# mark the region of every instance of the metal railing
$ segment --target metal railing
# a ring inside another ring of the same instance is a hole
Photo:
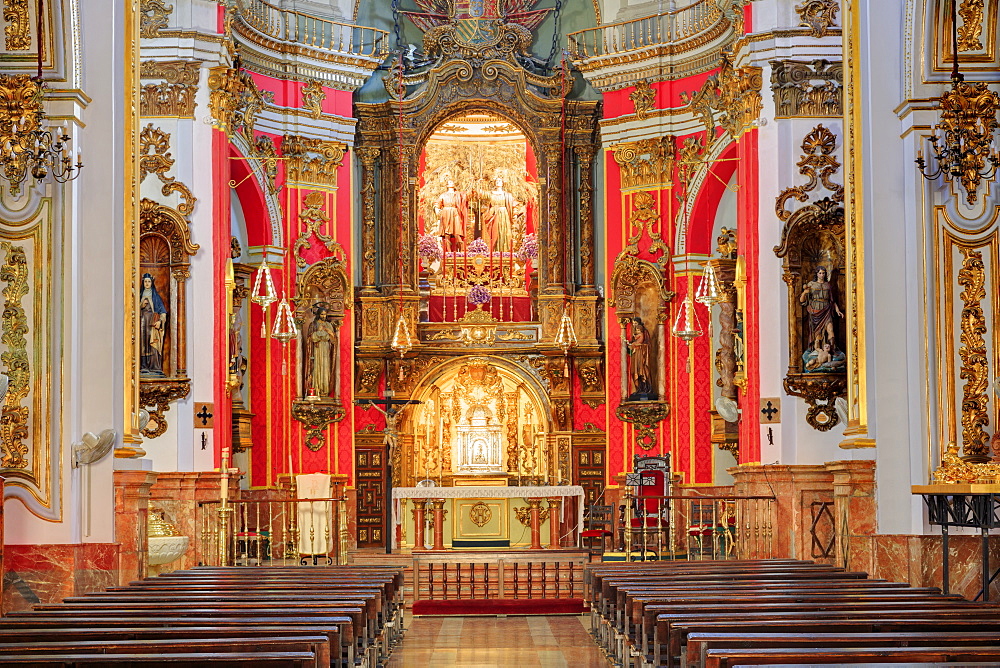
[[[641,18],[618,22],[570,33],[568,38],[571,57],[577,61],[625,53],[664,44],[682,42],[710,29],[724,17],[715,0],[700,0],[686,7]]]
[[[339,22],[291,10],[284,10],[263,0],[240,0],[240,13],[244,22],[262,34],[283,42],[296,43],[315,49],[371,58],[380,61],[388,54],[388,32],[380,29]]]
[[[197,531],[199,565],[218,566],[224,565],[259,566],[329,565],[346,563],[346,503],[341,498],[258,500],[250,499],[198,502]]]
[[[774,557],[774,496],[628,496],[620,509],[615,539],[618,547],[623,550],[629,559],[651,560],[674,559],[761,559]]]

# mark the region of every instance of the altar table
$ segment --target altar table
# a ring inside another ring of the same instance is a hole
[[[584,491],[581,486],[559,485],[557,486],[465,486],[443,487],[401,487],[392,489],[392,495],[397,528],[404,527],[411,518],[402,516],[401,507],[405,500],[451,500],[451,516],[448,523],[457,521],[457,510],[462,502],[476,503],[489,500],[504,500],[498,507],[505,516],[508,512],[507,499],[520,499],[526,502],[530,499],[561,499],[559,523],[563,525],[567,511],[567,502],[574,502],[575,523],[573,527],[573,543],[578,543],[580,530],[583,524],[584,507]],[[399,547],[400,532],[394,530],[392,534],[394,547]],[[430,507],[428,506],[426,517],[431,517]]]

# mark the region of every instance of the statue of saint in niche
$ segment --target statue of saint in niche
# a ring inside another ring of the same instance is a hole
[[[640,317],[632,317],[631,322],[631,333],[627,341],[629,381],[632,390],[627,400],[634,401],[647,401],[656,399],[652,384],[652,371],[650,353],[650,336]]]
[[[335,362],[336,340],[336,327],[329,321],[327,304],[321,302],[313,307],[314,318],[306,331],[306,359],[307,363],[306,388],[308,394],[310,389],[319,397],[324,398],[331,396],[334,390],[333,371]]]
[[[488,206],[485,211],[482,222],[482,237],[491,251],[499,251],[510,250],[512,244],[513,224],[517,202],[511,193],[504,189],[504,178],[498,177],[495,181],[495,187],[488,195]]]
[[[814,280],[807,282],[800,295],[799,300],[806,310],[809,324],[809,338],[802,356],[805,370],[809,372],[823,372],[840,371],[845,368],[845,355],[838,347],[835,334],[835,318],[843,318],[843,313],[836,301],[835,291],[826,267],[821,265],[815,268]]]
[[[465,194],[457,191],[454,180],[448,178],[446,191],[441,194],[435,204],[434,209],[435,213],[438,217],[438,234],[442,239],[443,248],[447,252],[465,250],[465,233],[468,210]]]
[[[168,313],[164,303],[156,288],[153,276],[149,273],[143,273],[139,298],[140,324],[139,330],[140,340],[140,373],[151,375],[164,375],[163,362],[163,351]]]

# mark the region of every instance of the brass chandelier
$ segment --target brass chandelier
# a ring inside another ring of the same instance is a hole
[[[991,179],[1000,167],[1000,152],[992,151],[993,135],[998,130],[997,111],[1000,106],[1000,97],[984,83],[966,82],[959,70],[957,24],[957,0],[952,0],[952,88],[938,99],[942,115],[929,140],[936,165],[932,171],[928,169],[921,150],[915,161],[921,174],[930,181],[941,175],[949,182],[957,180],[966,192],[966,201],[972,206],[978,199],[977,191],[982,179]]]
[[[37,2],[37,70],[35,78],[27,74],[13,75],[0,74],[0,89],[4,94],[0,103],[0,175],[10,183],[10,192],[14,197],[20,194],[21,185],[29,174],[36,180],[41,180],[50,175],[59,183],[65,183],[78,177],[83,166],[81,154],[77,152],[75,163],[69,147],[70,137],[64,127],[54,131],[45,128],[46,116],[43,107],[45,82],[42,77],[43,22],[43,0]]]

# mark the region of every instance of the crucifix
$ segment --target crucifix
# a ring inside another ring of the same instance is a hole
[[[374,408],[383,414],[385,418],[385,426],[383,433],[389,459],[387,466],[385,492],[386,526],[389,537],[386,541],[386,553],[391,553],[392,547],[393,524],[391,491],[394,466],[399,457],[399,438],[398,423],[404,410],[407,405],[423,403],[417,400],[407,399],[395,399],[389,380],[388,358],[385,362],[385,370],[386,386],[383,397],[370,399],[355,399],[355,405],[366,405]]]

